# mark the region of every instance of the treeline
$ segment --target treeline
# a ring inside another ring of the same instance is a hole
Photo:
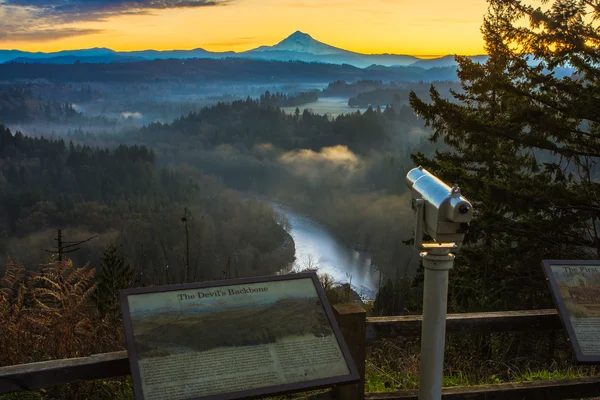
[[[130,133],[123,138],[92,136],[79,136],[79,140],[98,145],[106,141],[124,140],[128,143],[144,143],[156,150],[165,162],[173,163],[188,162],[206,172],[223,178],[226,184],[244,191],[263,191],[290,181],[281,166],[291,166],[315,160],[312,166],[323,164],[330,166],[317,179],[323,183],[325,193],[341,184],[354,186],[358,192],[380,191],[397,194],[405,192],[405,185],[398,175],[403,173],[400,168],[411,165],[407,156],[411,149],[420,149],[428,153],[436,147],[427,143],[423,134],[415,124],[415,115],[411,112],[409,121],[402,120],[402,113],[398,113],[391,107],[383,111],[370,109],[363,113],[357,112],[339,116],[332,120],[306,110],[289,115],[276,108],[261,106],[258,100],[248,100],[217,104],[180,118],[170,124],[153,124]],[[307,164],[302,173],[296,172],[303,181],[312,175],[312,168]],[[313,185],[317,182],[313,179],[302,184]]]
[[[43,120],[55,122],[62,122],[75,119],[80,114],[68,103],[41,100],[34,98],[31,90],[15,87],[11,87],[6,90],[0,90],[0,120],[6,123],[25,122],[33,120]]]
[[[59,84],[54,85],[0,85],[0,123],[9,124],[31,124],[38,127],[35,123],[48,123],[54,126],[75,125],[88,127],[92,126],[108,128],[115,127],[116,121],[109,118],[104,115],[87,116],[74,107],[74,99],[101,99],[101,92],[93,91],[89,85],[84,85],[78,88],[74,88]],[[46,135],[50,129],[45,125]]]
[[[378,106],[391,105],[397,108],[404,106],[409,106],[409,95],[412,90],[420,97],[428,97],[431,86],[435,86],[444,99],[452,99],[450,89],[458,93],[463,92],[459,82],[445,81],[435,81],[437,82],[401,83],[391,83],[377,87],[371,90],[363,90],[352,95],[348,101],[348,106],[365,108],[371,106],[375,107]]]
[[[122,63],[96,64],[71,64],[67,65],[49,64],[14,63],[0,64],[0,74],[6,81],[22,80],[45,79],[55,82],[102,82],[106,83],[161,82],[212,82],[216,81],[265,83],[282,82],[290,83],[313,82],[330,82],[338,79],[352,81],[364,79],[390,81],[428,81],[444,79],[453,79],[455,75],[455,67],[425,69],[413,67],[371,67],[362,69],[348,65],[327,64],[314,62],[252,60],[248,59],[194,59],[178,60],[172,59]]]
[[[54,246],[55,228],[64,228],[71,241],[98,235],[73,256],[76,263],[98,262],[102,251],[111,243],[119,245],[143,282],[161,283],[182,281],[190,278],[186,274],[191,268],[198,279],[214,279],[222,276],[229,268],[240,276],[272,272],[282,264],[286,264],[293,255],[293,246],[282,250],[288,239],[287,233],[277,224],[272,210],[257,203],[245,201],[238,195],[228,190],[217,180],[189,167],[180,167],[179,171],[156,167],[155,153],[144,146],[119,146],[111,150],[41,138],[30,138],[2,127],[0,131],[0,190],[0,229],[3,238],[0,243],[2,253],[32,265],[43,263],[47,256],[43,250]],[[190,244],[187,248],[182,218],[186,218]]]
[[[281,149],[291,150],[304,148],[315,150],[330,146],[346,145],[352,150],[359,153],[365,153],[372,149],[379,148],[391,139],[385,132],[386,118],[383,114],[370,110],[363,114],[357,113],[341,115],[331,122],[325,115],[318,115],[305,110],[302,114],[298,113],[291,115],[277,108],[261,106],[260,101],[248,98],[244,101],[235,101],[231,103],[220,103],[189,114],[174,121],[170,124],[153,123],[135,132],[132,136],[142,141],[148,143],[178,140],[192,141],[195,147],[209,149],[225,144],[251,149],[256,145],[267,143]]]
[[[88,102],[100,99],[104,96],[105,92],[97,85],[92,85],[89,83],[73,84],[54,82],[34,82],[36,83],[28,82],[19,83],[13,82],[0,83],[0,91],[5,92],[17,90],[25,93],[27,97],[34,98],[38,100],[43,100],[67,103],[75,103]]]
[[[259,102],[261,106],[282,107],[292,107],[314,102],[318,101],[319,95],[319,91],[317,90],[306,92],[302,92],[294,94],[288,94],[277,92],[272,94],[268,91],[267,91],[259,97]]]
[[[32,225],[27,222],[36,205],[41,202],[51,200],[57,208],[57,214],[47,215],[53,219],[41,224],[51,226],[60,226],[66,224],[67,220],[61,218],[62,212],[73,209],[74,203],[82,203],[96,201],[109,205],[122,201],[141,199],[146,193],[152,193],[157,200],[164,196],[166,202],[185,198],[186,187],[178,184],[177,180],[167,174],[161,182],[154,179],[154,153],[145,147],[132,147],[120,146],[113,150],[92,148],[48,139],[27,137],[18,132],[14,135],[6,128],[0,127],[0,157],[3,161],[0,171],[2,182],[2,196],[3,230],[10,234],[27,234],[39,230],[40,226]]]
[[[322,97],[349,97],[354,96],[362,92],[371,91],[383,86],[383,82],[380,80],[360,80],[349,83],[343,80],[336,80],[335,82],[329,83],[327,87],[322,90]]]

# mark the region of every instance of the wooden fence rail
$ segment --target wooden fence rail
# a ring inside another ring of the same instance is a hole
[[[389,393],[364,393],[365,353],[366,342],[379,339],[400,336],[420,336],[421,316],[406,316],[366,318],[364,309],[357,305],[339,305],[334,307],[335,315],[363,379],[361,384],[335,388],[330,392],[311,397],[315,399],[378,400],[400,400],[418,399],[415,391],[405,391]],[[57,360],[4,367],[0,368],[0,394],[4,393],[24,391],[85,380],[102,379],[130,375],[129,364],[126,350],[80,358]],[[443,392],[443,399],[480,399],[484,400],[517,399],[544,399],[555,400],[600,395],[600,376],[564,380],[525,382],[478,386],[445,388]],[[468,314],[449,314],[447,320],[447,333],[496,332],[563,329],[555,309],[530,311],[499,312]]]
[[[544,330],[563,329],[556,310],[545,310],[517,311],[476,313],[448,314],[446,322],[446,333],[499,332],[521,331],[528,330]],[[422,315],[413,316],[373,317],[367,318],[367,341],[400,336],[407,337],[417,337],[421,335]]]

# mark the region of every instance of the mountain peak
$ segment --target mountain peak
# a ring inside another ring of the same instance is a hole
[[[297,30],[286,38],[286,40],[289,39],[308,39],[312,40],[313,39],[310,35],[299,30]]]
[[[328,45],[315,39],[310,35],[299,30],[298,30],[293,33],[275,45],[273,46],[262,46],[253,50],[262,52],[269,51],[287,52],[304,53],[308,53],[316,55],[331,55],[335,54],[338,55],[347,54],[348,52],[344,50]]]

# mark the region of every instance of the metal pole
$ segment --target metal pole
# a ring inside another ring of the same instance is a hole
[[[448,253],[448,249],[431,249],[431,251],[419,253],[423,260],[424,274],[423,313],[421,344],[420,369],[419,400],[441,400],[444,356],[447,304],[449,270],[453,268],[454,255]]]

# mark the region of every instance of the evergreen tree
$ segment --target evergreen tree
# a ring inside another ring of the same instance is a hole
[[[372,313],[376,316],[387,316],[400,315],[404,314],[406,301],[410,290],[409,280],[408,279],[398,276],[394,280],[388,279],[378,291],[373,306]]]
[[[580,259],[600,257],[600,243],[598,239],[599,185],[598,161],[600,156],[600,94],[599,85],[600,37],[597,23],[600,12],[598,1],[555,0],[543,8],[529,5],[517,0],[489,0],[490,5],[482,29],[489,60],[482,64],[457,56],[458,72],[465,93],[451,92],[455,100],[445,100],[433,86],[430,91],[431,102],[424,102],[412,91],[409,102],[415,111],[433,130],[431,141],[443,140],[453,151],[437,151],[435,157],[428,159],[422,154],[413,155],[413,162],[429,169],[450,184],[459,183],[465,196],[474,203],[476,215],[451,277],[451,306],[455,311],[544,307],[552,305],[540,263],[542,259]],[[523,17],[530,21],[529,28],[521,24]],[[567,67],[573,68],[573,72],[565,72]]]
[[[119,290],[125,289],[131,287],[134,272],[132,266],[126,262],[125,257],[119,253],[117,247],[112,243],[105,251],[102,260],[100,269],[96,276],[98,286],[95,295],[99,311],[104,314],[118,311],[119,307]]]

